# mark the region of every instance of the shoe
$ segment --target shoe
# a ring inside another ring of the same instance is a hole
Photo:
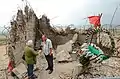
[[[44,70],[46,70],[46,71],[50,69],[48,68]]]
[[[35,75],[32,77],[37,78],[39,78]]]
[[[50,70],[49,73],[50,74],[54,71],[52,70]]]

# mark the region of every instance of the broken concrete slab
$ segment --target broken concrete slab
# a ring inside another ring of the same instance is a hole
[[[67,62],[72,61],[72,59],[70,55],[67,51],[63,50],[61,51],[58,53],[57,52],[56,59],[58,62]]]
[[[13,71],[15,75],[20,79],[22,79],[25,74],[26,74],[27,70],[26,66],[22,63],[20,63],[17,67],[12,70],[12,73]]]
[[[75,43],[78,37],[78,36],[77,32],[76,35],[75,33],[72,39],[73,43]]]
[[[71,79],[77,79],[78,77],[79,72],[80,73],[82,69],[82,65],[80,64],[76,65],[76,66],[73,71],[73,78]]]
[[[64,50],[68,52],[72,52],[72,47],[73,43],[75,43],[77,39],[78,35],[76,32],[76,35],[75,33],[72,39],[73,40],[70,40],[64,44],[62,45],[57,46],[56,52],[58,53],[59,52],[62,50]]]
[[[71,39],[70,41],[69,41],[63,45],[59,45],[56,50],[57,53],[61,51],[62,50],[66,50],[64,51],[71,52],[72,50],[72,45],[73,43]]]

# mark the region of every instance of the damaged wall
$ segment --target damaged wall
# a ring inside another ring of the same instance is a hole
[[[32,39],[34,41],[35,41],[36,27],[36,21],[38,20],[36,16],[32,10],[27,7],[29,6],[26,6],[25,9],[25,13],[24,15],[22,10],[18,10],[16,20],[13,20],[11,23],[11,29],[9,35],[10,36],[9,39],[10,41],[9,42],[8,53],[10,58],[16,62],[14,62],[17,66],[21,61],[21,60],[23,53],[24,47],[27,40]]]
[[[23,10],[18,10],[16,19],[11,22],[11,29],[9,35],[8,47],[8,51],[7,51],[10,58],[11,59],[14,61],[14,65],[16,66],[18,65],[22,62],[22,58],[24,50],[25,44],[27,40],[32,39],[34,42],[34,48],[39,47],[40,41],[42,34],[46,34],[48,37],[49,38],[52,40],[53,46],[56,50],[57,45],[63,44],[72,39],[73,36],[75,32],[74,33],[72,29],[72,32],[68,34],[67,32],[65,33],[66,32],[58,33],[54,28],[50,26],[50,21],[44,14],[39,20],[33,10],[26,5],[25,10],[24,8],[24,12]]]

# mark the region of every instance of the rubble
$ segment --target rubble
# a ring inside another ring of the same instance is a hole
[[[61,51],[62,50],[66,50],[68,53],[72,51],[72,45],[73,43],[71,39],[70,41],[69,41],[63,45],[59,45],[56,50],[57,53]]]
[[[66,50],[68,52],[72,52],[72,47],[73,43],[75,43],[77,39],[78,35],[79,34],[74,34],[73,38],[71,38],[73,39],[69,41],[62,45],[57,46],[56,52],[58,53],[59,52],[62,50]]]
[[[79,76],[77,75],[79,74],[82,72],[82,68],[81,70],[82,66],[80,65],[81,66],[77,65],[79,66],[74,69],[78,69],[79,67],[80,71],[78,72],[76,72],[76,76],[77,76],[79,77],[76,78],[77,79],[80,79],[78,78],[83,79],[92,79],[96,78],[99,79],[100,78],[101,79],[106,78],[104,79],[108,78],[112,78],[119,77],[120,76],[120,72],[119,68],[120,62],[119,64],[120,59],[111,57],[112,58],[107,59],[109,60],[102,61],[104,62],[97,64],[99,63],[95,64],[97,63],[91,63],[93,64],[89,65],[86,71],[87,72],[85,72],[80,75]],[[73,76],[75,77],[75,75]],[[74,79],[75,79],[75,78],[72,78]]]
[[[54,59],[55,57],[58,62],[68,61],[66,62],[73,61],[72,56],[69,54],[71,53],[76,55],[77,51],[79,48],[79,46],[73,48],[73,44],[77,43],[75,42],[83,43],[85,40],[85,35],[83,35],[78,32],[81,32],[77,29],[76,28],[72,29],[70,27],[64,28],[66,29],[61,28],[51,27],[50,24],[50,20],[46,15],[42,15],[42,17],[40,18],[38,18],[32,9],[27,6],[26,5],[24,13],[23,10],[18,10],[16,19],[12,21],[11,22],[11,29],[9,34],[8,45],[8,51],[7,51],[10,58],[11,59],[14,61],[14,67],[13,71],[19,78],[23,77],[21,75],[27,70],[23,63],[22,65],[21,62],[23,61],[22,58],[24,51],[25,44],[27,40],[32,39],[34,42],[34,48],[39,48],[42,34],[46,34],[48,38],[49,38],[52,40],[54,51],[53,50]],[[98,77],[114,76],[118,76],[120,75],[119,64],[119,59],[117,59],[111,58],[103,62],[101,63],[103,64],[97,63],[99,64],[94,63],[90,64],[89,72],[87,73],[83,73],[83,74],[79,76],[79,78],[86,79]],[[101,32],[100,35],[100,43],[104,46],[108,48],[113,48],[110,36],[108,34]],[[77,65],[74,70],[73,73],[73,79],[76,79],[76,77],[81,71],[82,66],[81,65]],[[60,76],[63,79],[70,79],[72,74],[61,73]],[[119,51],[120,51],[119,44],[117,46],[117,44],[119,41],[116,43],[118,50]],[[98,44],[99,43],[99,39],[97,39]],[[44,67],[44,64],[41,65]],[[77,56],[73,56],[76,57],[77,59]],[[108,52],[112,50],[107,51]],[[42,62],[46,63],[43,61],[42,61]],[[40,61],[39,63],[41,63]],[[84,49],[84,46],[83,47]]]
[[[118,56],[120,56],[119,51],[120,53],[120,42],[119,38],[120,38],[119,36],[115,36],[114,38],[115,42],[116,54]]]
[[[15,75],[20,79],[21,79],[26,76],[27,72],[26,74],[27,70],[26,66],[22,63],[20,63],[17,67],[12,70],[12,73],[13,71]]]
[[[76,35],[75,33],[72,39],[72,42],[75,43],[78,37],[78,36],[77,32]]]
[[[102,32],[100,33],[100,42],[102,44],[102,46],[108,47],[109,48],[113,47],[111,46],[111,41],[109,35],[107,33]],[[97,42],[99,44],[99,38],[97,39]],[[99,35],[99,34],[98,34]],[[98,37],[98,36],[97,37]]]
[[[30,6],[26,5],[24,11],[20,9],[17,13],[16,18],[14,18],[11,22],[11,29],[9,33],[8,46],[8,51],[7,51],[9,56],[12,61],[14,61],[13,67],[15,67],[19,65],[22,61],[22,58],[24,51],[23,52],[25,45],[26,41],[30,39],[34,41],[34,47],[35,49],[39,48],[40,44],[40,42],[42,34],[46,34],[48,38],[50,38],[51,39],[53,44],[53,48],[56,49],[58,45],[65,44],[67,42],[71,39],[72,39],[72,38],[75,33],[73,29],[69,34],[65,32],[67,30],[64,30],[59,33],[58,32],[55,28],[50,26],[50,20],[46,15],[42,15],[42,17],[40,18],[37,17],[33,10]],[[71,49],[71,44],[70,46],[68,49],[72,50]],[[70,43],[66,44],[69,45],[69,44]],[[71,31],[70,29],[69,31]]]
[[[76,65],[76,66],[73,70],[73,74],[72,75],[73,79],[77,79],[79,74],[80,73],[82,69],[82,65],[80,64]]]
[[[73,48],[72,49],[73,43],[77,42],[76,41],[78,36],[78,34],[75,34],[72,39],[72,40],[69,41],[63,45],[59,45],[56,50],[57,53],[56,56],[57,61],[71,61],[72,59],[70,54],[68,53],[71,53]]]
[[[69,53],[68,52],[68,51],[63,50],[61,51],[58,53],[57,52],[56,59],[58,62],[67,62],[72,61],[72,59]]]

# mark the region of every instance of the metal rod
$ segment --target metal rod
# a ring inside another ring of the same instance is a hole
[[[111,20],[110,25],[111,33],[112,31],[112,23],[115,15],[120,4],[116,7],[116,8],[114,12]]]

